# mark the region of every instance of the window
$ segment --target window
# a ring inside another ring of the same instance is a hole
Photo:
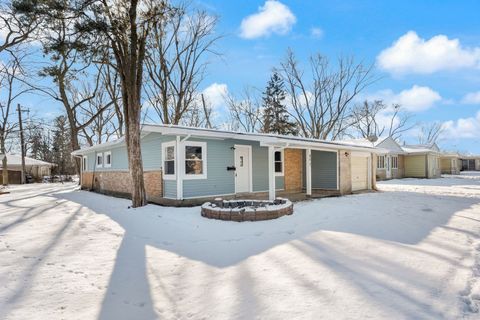
[[[82,161],[82,169],[83,171],[87,171],[87,165],[88,161],[87,158],[88,160],[87,156],[83,156]]]
[[[175,142],[170,142],[166,143],[162,143],[162,150],[163,174],[164,178],[168,180],[169,179],[175,179],[175,163],[176,157]]]
[[[283,174],[283,151],[275,151],[274,156],[275,174],[275,175],[280,176],[284,175]]]
[[[185,179],[206,179],[206,143],[202,142],[191,142],[187,141],[184,146],[185,154]]]
[[[377,161],[377,169],[384,169],[385,167],[385,156],[378,156]]]
[[[102,167],[103,165],[103,153],[99,153],[101,154],[97,154],[96,161],[96,166],[98,167]]]
[[[398,156],[394,156],[390,159],[392,159],[392,169],[398,169]]]
[[[104,167],[109,167],[107,168],[111,167],[112,161],[112,156],[110,150],[109,152],[105,152],[104,155]]]

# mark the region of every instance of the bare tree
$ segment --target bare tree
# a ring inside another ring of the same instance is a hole
[[[41,2],[20,0],[8,1],[2,0],[0,3],[0,30],[2,30],[2,42],[0,42],[0,51],[15,49],[21,43],[31,40],[30,37],[36,30],[40,21],[38,14],[42,7]]]
[[[89,145],[100,144],[109,141],[112,137],[119,138],[121,133],[119,129],[122,125],[118,120],[117,110],[113,107],[118,100],[111,100],[111,97],[108,92],[107,87],[110,86],[103,81],[99,85],[94,95],[92,91],[94,90],[89,83],[83,83],[80,90],[76,89],[75,100],[83,100],[86,102],[79,105],[79,108],[77,112],[77,118],[81,119],[80,123],[87,123],[90,119],[94,120],[87,126],[82,126],[80,135],[84,137]],[[87,98],[93,96],[92,100]]]
[[[0,102],[0,154],[6,154],[8,150],[6,145],[7,141],[14,132],[18,131],[18,120],[17,122],[14,106],[15,100],[22,95],[30,90],[29,88],[25,88],[18,79],[24,78],[24,72],[21,64],[24,56],[20,57],[13,58],[6,64],[2,64],[0,71],[0,87],[6,89],[6,95],[5,100]],[[2,161],[3,175],[3,185],[8,185],[8,168],[7,157],[4,157]]]
[[[214,125],[212,125],[212,118],[213,108],[210,103],[207,103],[203,94],[200,94],[190,108],[186,112],[184,118],[183,116],[180,123],[183,125],[193,127],[214,128]]]
[[[228,95],[225,97],[225,101],[230,113],[230,118],[229,129],[236,131],[253,132],[259,132],[263,125],[262,120],[262,112],[261,103],[251,88],[245,88],[242,95],[238,99],[232,95]]]
[[[79,20],[77,24],[77,31],[85,31],[90,36],[84,40],[90,42],[90,48],[101,47],[113,56],[113,60],[103,61],[116,69],[120,80],[123,115],[125,126],[125,138],[130,172],[132,183],[132,206],[137,207],[147,205],[144,183],[140,132],[141,134],[141,123],[142,107],[141,100],[144,76],[143,77],[147,38],[155,27],[164,23],[173,10],[165,1],[148,0],[144,1],[132,0],[124,0],[116,1],[113,7],[110,0],[82,0],[77,4],[76,11],[79,16]]]
[[[420,131],[418,135],[418,140],[419,144],[432,145],[430,144],[436,143],[441,135],[445,129],[444,125],[440,122],[433,122],[431,123],[427,123],[423,124],[420,128]]]
[[[181,122],[183,116],[190,111],[197,114],[200,110],[196,101],[198,86],[204,78],[209,56],[218,54],[214,49],[214,45],[221,37],[215,34],[215,28],[218,19],[204,11],[189,10],[185,4],[178,6],[171,18],[155,24],[147,39],[146,69],[148,76],[146,83],[145,90],[148,101],[155,111],[162,122],[168,124],[177,124]]]
[[[352,112],[351,125],[364,138],[379,137],[385,134],[397,140],[405,131],[412,129],[415,124],[411,124],[410,121],[412,117],[410,114],[404,112],[399,104],[394,104],[390,106],[385,105],[380,99],[372,102],[365,100],[363,104],[355,106]]]
[[[302,135],[308,137],[334,140],[340,138],[348,128],[350,124],[348,120],[351,115],[353,101],[363,90],[378,79],[372,72],[372,66],[365,66],[361,63],[355,63],[353,58],[338,57],[337,65],[332,67],[326,57],[318,53],[310,58],[310,70],[308,74],[301,68],[292,51],[288,50],[286,59],[281,64],[281,71],[286,83],[288,97],[292,109],[291,114],[297,122]]]

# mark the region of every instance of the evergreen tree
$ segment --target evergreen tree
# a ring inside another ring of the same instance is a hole
[[[71,140],[69,127],[68,126],[68,122],[65,116],[60,116],[54,119],[54,130],[53,137],[51,155],[52,153],[52,162],[56,164],[55,172],[59,174],[75,174],[75,164],[72,159],[71,153],[72,149],[70,141]]]
[[[262,131],[265,133],[272,133],[286,135],[296,135],[298,132],[296,124],[294,122],[290,122],[288,112],[285,103],[286,93],[283,80],[278,73],[274,71],[268,83],[265,91],[263,94],[263,127]]]

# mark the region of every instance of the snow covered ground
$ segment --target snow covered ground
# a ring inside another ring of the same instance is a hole
[[[478,319],[480,302],[480,175],[468,174],[432,180],[403,179],[379,183],[380,192],[296,203],[294,215],[270,221],[237,223],[211,220],[201,218],[199,208],[170,208],[151,205],[138,209],[128,209],[129,201],[77,190],[74,184],[29,185],[10,188],[11,194],[0,195],[0,319],[336,319]]]

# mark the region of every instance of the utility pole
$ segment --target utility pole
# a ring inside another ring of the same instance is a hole
[[[25,146],[23,130],[22,116],[22,112],[20,104],[18,104],[17,107],[19,122],[20,137],[21,145],[21,184],[25,184],[25,157]]]

